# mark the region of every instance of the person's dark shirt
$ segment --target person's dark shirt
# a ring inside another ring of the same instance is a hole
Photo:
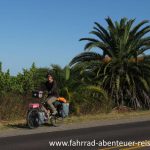
[[[53,81],[51,84],[48,80],[45,84],[46,88],[48,92],[48,96],[52,96],[59,97],[58,89],[56,81]]]

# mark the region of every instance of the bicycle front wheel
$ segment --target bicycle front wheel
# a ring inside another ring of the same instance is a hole
[[[61,123],[62,125],[63,119],[62,117],[52,116],[51,115],[50,122],[52,126],[56,127],[60,126]]]

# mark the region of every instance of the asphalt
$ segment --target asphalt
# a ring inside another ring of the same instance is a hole
[[[142,117],[135,117],[123,119],[116,119],[98,120],[79,122],[75,123],[63,124],[63,121],[62,124],[60,126],[56,127],[52,127],[48,125],[46,126],[42,126],[38,128],[32,130],[28,128],[23,124],[19,124],[17,125],[13,124],[9,124],[9,128],[8,128],[5,130],[0,130],[0,137],[8,137],[12,136],[27,135],[41,133],[46,133],[58,131],[64,131],[76,129],[80,129],[96,127],[112,125],[122,124],[138,122],[150,121],[150,116],[146,116]]]
[[[96,147],[90,146],[83,146],[85,145],[80,146],[76,145],[84,141],[88,142],[89,141],[91,142],[96,141],[96,143],[102,143],[102,141],[124,141],[122,142],[131,141],[137,141],[135,142],[150,140],[150,121],[141,121],[139,122],[133,122],[123,123],[111,125],[105,125],[93,127],[77,129],[71,129],[64,131],[57,131],[42,133],[31,134],[25,135],[13,136],[1,137],[0,140],[0,150],[58,150],[56,149],[65,150],[79,150],[97,150],[104,149],[104,147],[96,145]],[[69,146],[50,146],[49,142],[53,142],[51,141],[65,141],[73,144],[75,145]],[[137,148],[140,149],[150,150],[150,147],[145,147],[141,148]],[[123,150],[118,148],[113,148],[113,149],[118,150]],[[127,150],[129,150],[132,148],[127,148]],[[109,147],[109,149],[112,149],[112,148]]]

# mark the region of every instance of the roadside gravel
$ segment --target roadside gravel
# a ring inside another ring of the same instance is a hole
[[[26,127],[20,126],[22,127],[17,126],[13,126],[3,130],[0,130],[0,137],[5,137],[16,136],[25,135],[34,134],[43,133],[52,132],[61,131],[77,129],[82,128],[88,128],[100,126],[104,126],[120,124],[128,123],[139,122],[146,121],[150,121],[150,116],[144,116],[143,118],[139,117],[124,119],[120,119],[98,120],[88,121],[73,123],[66,124],[62,124],[62,125],[58,127],[46,126],[42,126],[35,129],[29,129]]]

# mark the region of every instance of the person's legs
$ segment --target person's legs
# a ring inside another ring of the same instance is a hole
[[[51,98],[47,98],[47,102],[49,105],[53,112],[54,115],[55,113],[56,115],[57,111],[54,105],[53,106],[53,102],[54,102],[58,99],[55,97],[49,97]]]
[[[41,110],[45,112],[46,113],[48,113],[48,111],[42,104]]]

